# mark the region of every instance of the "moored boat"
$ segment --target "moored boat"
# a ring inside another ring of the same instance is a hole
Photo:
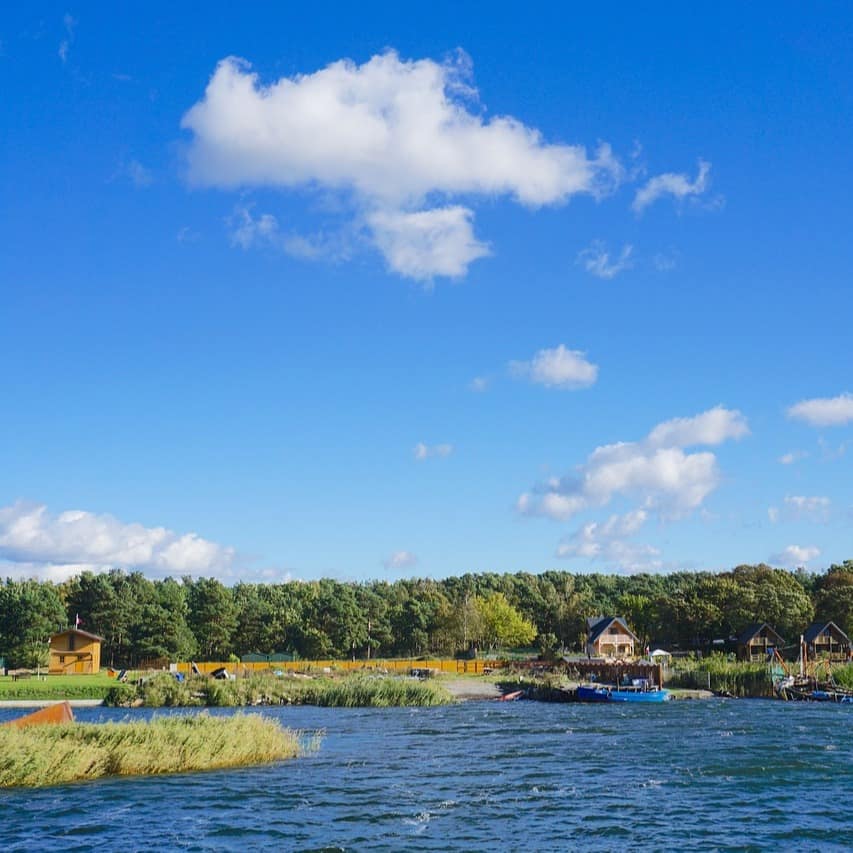
[[[577,688],[576,697],[578,701],[587,702],[612,702],[635,703],[661,703],[670,700],[669,691],[659,688],[648,689],[610,685],[581,685]]]

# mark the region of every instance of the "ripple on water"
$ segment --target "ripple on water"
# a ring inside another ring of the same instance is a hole
[[[237,771],[142,779],[122,779],[36,791],[0,792],[4,850],[246,850],[279,849],[461,850],[519,846],[535,850],[571,847],[567,839],[585,838],[601,849],[672,849],[690,839],[691,849],[842,849],[853,820],[853,805],[846,792],[853,781],[853,716],[846,708],[765,702],[670,703],[655,709],[617,709],[597,706],[483,702],[431,709],[356,709],[278,708],[263,711],[296,729],[325,732],[319,752],[303,760]],[[83,719],[114,719],[128,714],[96,709],[79,713]]]

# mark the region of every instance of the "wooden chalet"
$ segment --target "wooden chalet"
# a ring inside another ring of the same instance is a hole
[[[848,636],[833,622],[814,622],[804,631],[803,638],[809,659],[826,658],[837,661],[845,661],[851,657],[851,642]]]
[[[587,619],[587,634],[586,653],[589,658],[631,658],[635,656],[635,647],[639,645],[640,641],[630,628],[625,618],[620,616],[595,616]]]
[[[751,662],[760,661],[765,661],[770,653],[774,650],[780,650],[785,646],[785,641],[767,622],[750,624],[737,638],[737,654],[738,660]]]
[[[64,631],[52,635],[50,639],[50,651],[49,674],[97,674],[100,668],[100,660],[102,637],[76,628],[70,628]]]

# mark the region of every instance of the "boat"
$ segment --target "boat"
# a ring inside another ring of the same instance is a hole
[[[17,718],[2,724],[11,727],[22,728],[37,725],[70,723],[74,721],[73,711],[69,703],[65,701],[47,706],[29,714]]]
[[[498,701],[515,701],[520,699],[524,696],[525,690],[518,690],[516,691],[510,692],[502,695],[498,697]]]
[[[605,685],[580,685],[576,690],[576,701],[587,702],[655,703],[661,703],[670,700],[669,691],[655,687],[650,688],[629,686]]]

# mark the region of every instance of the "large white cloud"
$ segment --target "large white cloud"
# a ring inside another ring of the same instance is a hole
[[[125,523],[109,515],[73,510],[51,515],[45,505],[20,502],[0,508],[0,560],[5,561],[16,574],[36,575],[57,579],[67,577],[85,568],[98,571],[114,568],[136,569],[155,574],[206,574],[226,576],[231,572],[235,558],[235,549],[206,540],[194,533],[179,534],[162,527],[149,528],[137,523]]]
[[[729,439],[738,439],[749,433],[746,421],[740,412],[718,406],[692,418],[678,418],[658,424],[641,442],[623,442],[599,447],[572,473],[561,478],[553,478],[520,496],[517,502],[518,512],[565,520],[586,509],[604,506],[618,495],[639,499],[645,507],[655,509],[662,516],[677,517],[696,509],[718,485],[720,477],[716,456],[709,451],[685,452],[685,448],[697,445],[717,445]]]
[[[470,208],[431,205],[433,197],[507,195],[528,207],[560,203],[581,192],[601,197],[622,179],[623,170],[605,144],[590,156],[583,146],[546,143],[538,131],[507,115],[485,118],[472,85],[470,63],[461,53],[455,61],[440,63],[427,59],[406,62],[391,50],[360,65],[343,59],[315,72],[263,83],[247,62],[232,57],[219,62],[202,98],[183,117],[182,126],[194,134],[188,150],[189,179],[194,185],[230,188],[255,187],[315,187],[349,192],[391,269],[405,276],[462,275],[470,262],[486,253],[485,247],[473,237]],[[402,247],[409,240],[415,244],[410,252]]]
[[[803,421],[814,427],[841,426],[853,422],[853,394],[846,392],[834,398],[815,398],[803,400],[788,408],[787,413],[789,417]]]
[[[539,350],[530,361],[512,361],[509,366],[510,373],[518,377],[525,378],[534,383],[546,386],[572,390],[590,386],[596,382],[598,374],[598,366],[588,361],[584,352],[576,350],[570,350],[561,344],[554,348]]]

